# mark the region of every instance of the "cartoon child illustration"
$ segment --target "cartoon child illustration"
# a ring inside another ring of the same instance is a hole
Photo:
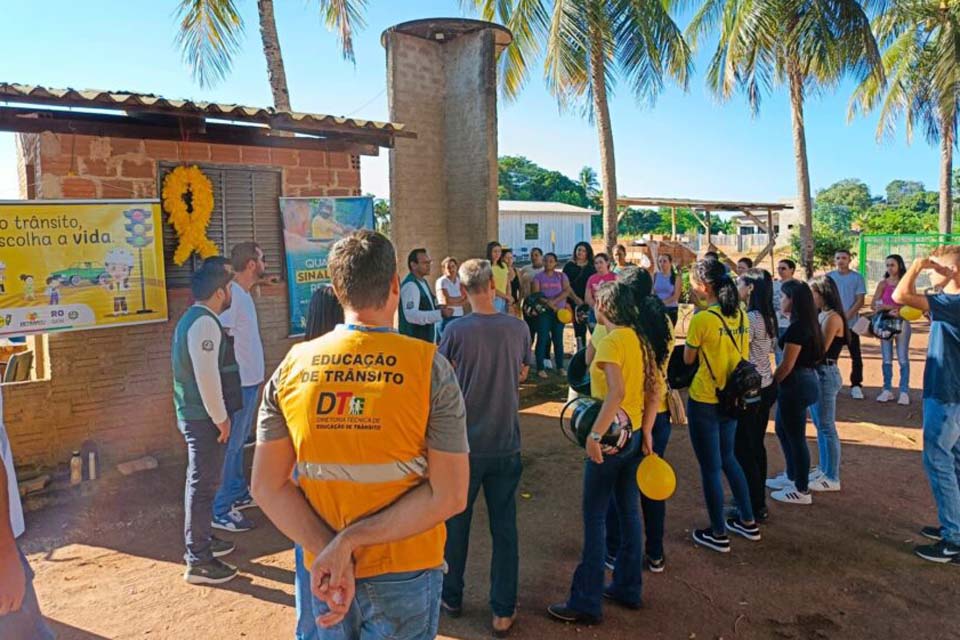
[[[49,297],[49,306],[55,306],[60,304],[60,292],[59,290],[62,282],[58,276],[51,276],[46,279],[47,288],[44,293]]]
[[[33,301],[36,299],[34,279],[34,276],[30,274],[20,274],[20,279],[23,283],[23,295],[25,301]]]
[[[134,255],[129,251],[122,248],[116,248],[109,251],[104,258],[105,269],[108,277],[104,281],[105,288],[113,294],[114,310],[114,315],[123,315],[128,313],[126,293],[130,289],[129,280],[134,264]]]
[[[0,260],[0,294],[6,294],[5,286],[6,270],[6,264]]]

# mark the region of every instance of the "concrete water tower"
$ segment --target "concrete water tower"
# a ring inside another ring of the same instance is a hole
[[[437,264],[447,254],[461,260],[483,256],[487,241],[498,238],[497,103],[497,57],[512,41],[512,34],[504,26],[477,20],[445,18],[406,22],[387,29],[380,38],[387,54],[387,85],[390,121],[403,123],[418,135],[415,139],[398,139],[390,154],[391,237],[397,249],[401,273],[406,273],[406,254],[415,247],[427,247]]]

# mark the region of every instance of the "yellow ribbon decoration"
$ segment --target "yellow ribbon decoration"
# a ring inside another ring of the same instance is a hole
[[[195,250],[204,259],[219,254],[219,249],[205,234],[210,221],[214,203],[212,184],[198,166],[178,166],[165,177],[162,189],[162,201],[164,209],[168,212],[170,222],[178,236],[179,243],[173,257],[175,264],[182,265]],[[192,213],[189,211],[184,197],[189,191],[191,195]]]

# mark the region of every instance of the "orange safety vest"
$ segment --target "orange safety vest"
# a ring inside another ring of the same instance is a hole
[[[431,368],[436,345],[387,331],[340,327],[320,338],[293,346],[281,366],[277,389],[278,402],[287,423],[296,454],[299,485],[314,510],[335,532],[396,502],[403,495],[427,479],[426,429],[430,411]],[[442,523],[424,532],[399,541],[360,548],[354,553],[356,578],[434,568],[442,565],[446,532]],[[307,567],[314,560],[306,558]]]

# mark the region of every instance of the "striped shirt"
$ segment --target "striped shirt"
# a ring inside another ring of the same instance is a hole
[[[749,321],[749,361],[756,366],[762,378],[762,387],[765,388],[773,383],[773,375],[771,365],[771,355],[775,347],[774,339],[768,335],[763,317],[759,311],[750,311],[748,315]]]

